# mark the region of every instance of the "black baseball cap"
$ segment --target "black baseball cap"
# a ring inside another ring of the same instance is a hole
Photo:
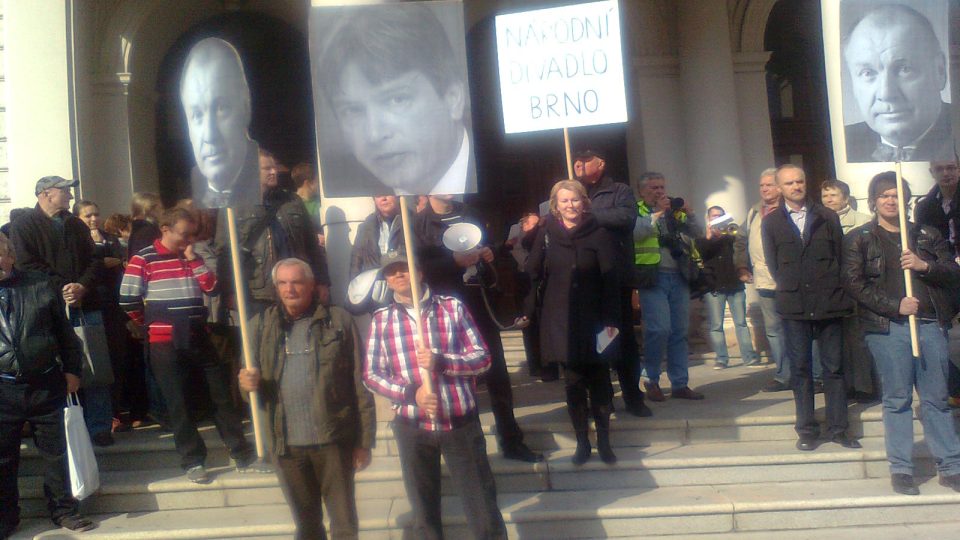
[[[77,186],[80,182],[77,180],[68,180],[58,176],[46,176],[39,179],[36,184],[35,191],[35,195],[38,195],[47,189],[54,188],[71,188]]]
[[[591,149],[583,149],[574,154],[574,159],[581,161],[588,161],[592,159],[597,158],[605,160],[604,156],[601,152]]]

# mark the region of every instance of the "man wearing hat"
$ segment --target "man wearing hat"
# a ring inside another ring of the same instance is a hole
[[[639,349],[635,336],[633,321],[632,294],[636,286],[634,275],[634,249],[632,233],[637,217],[637,202],[631,188],[623,183],[616,182],[605,172],[606,161],[602,153],[587,149],[576,153],[574,160],[574,174],[587,190],[591,205],[591,211],[600,226],[607,230],[614,244],[621,287],[620,301],[619,356],[616,366],[624,403],[628,412],[639,417],[651,416],[652,412],[644,403],[644,395],[639,386]]]
[[[95,246],[88,227],[68,210],[73,196],[71,190],[80,182],[56,176],[46,176],[39,179],[35,187],[37,206],[16,220],[11,227],[11,241],[17,255],[16,268],[24,272],[31,271],[45,274],[50,280],[52,287],[61,292],[64,301],[70,309],[70,317],[75,327],[80,325],[83,313],[92,314],[100,309],[100,300],[96,294],[87,294],[94,289],[96,278],[104,263],[95,254]],[[109,386],[94,386],[84,385],[83,393],[85,419],[93,443],[101,447],[113,444],[111,433],[113,414]]]
[[[495,483],[487,456],[485,440],[478,417],[476,395],[476,378],[490,368],[491,358],[471,315],[463,303],[453,297],[432,294],[428,288],[421,288],[420,313],[414,312],[412,282],[406,257],[394,250],[383,256],[381,270],[393,297],[392,303],[373,314],[362,379],[369,389],[391,400],[396,413],[393,428],[398,447],[403,478],[413,514],[413,536],[422,539],[438,539],[443,537],[441,521],[441,455],[445,460],[463,507],[468,526],[475,538],[507,538],[501,513],[497,505]],[[431,378],[430,388],[424,385],[424,372]],[[421,343],[417,330],[418,319],[425,343]]]

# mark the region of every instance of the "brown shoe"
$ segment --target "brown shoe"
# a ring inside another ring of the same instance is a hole
[[[648,381],[644,383],[644,387],[646,394],[646,399],[656,402],[662,402],[666,399],[662,391],[659,386],[659,384]]]
[[[694,391],[686,386],[681,388],[673,390],[671,393],[671,397],[675,399],[700,400],[703,400],[705,396],[701,393]]]

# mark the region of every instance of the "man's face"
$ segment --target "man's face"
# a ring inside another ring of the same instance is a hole
[[[666,196],[665,179],[661,178],[656,178],[647,180],[640,194],[647,206],[653,208]]]
[[[276,281],[276,288],[282,304],[288,313],[299,315],[306,311],[313,301],[314,285],[314,280],[308,277],[302,267],[295,265],[285,265],[277,268]]]
[[[70,206],[70,202],[73,198],[71,188],[49,188],[43,192],[48,199],[51,206],[59,210],[67,210]]]
[[[887,220],[891,221],[899,216],[899,206],[896,186],[882,192],[877,198],[875,203],[878,216]]]
[[[761,177],[759,183],[759,193],[762,202],[767,205],[771,205],[777,202],[781,196],[781,192],[779,186],[777,185],[775,175],[771,175]]]
[[[197,224],[187,220],[178,220],[172,227],[168,226],[161,226],[162,239],[162,243],[171,250],[178,253],[183,253],[186,248],[195,242],[197,231]]]
[[[379,214],[383,217],[392,217],[398,214],[398,200],[396,196],[376,196],[374,198],[375,206]]]
[[[247,146],[247,129],[250,120],[249,95],[245,94],[243,85],[237,80],[241,76],[233,60],[223,55],[209,59],[206,63],[193,62],[186,71],[181,97],[193,150],[198,168],[211,185],[219,189],[228,188],[242,168]]]
[[[465,99],[463,84],[454,83],[440,95],[425,75],[418,71],[407,72],[395,78],[378,83],[371,82],[355,63],[350,63],[342,70],[339,94],[333,97],[334,107],[344,138],[356,159],[384,184],[405,193],[425,194],[429,192],[455,160],[459,151],[463,128],[462,121]]]
[[[578,159],[573,162],[574,179],[582,179],[584,175],[584,163],[582,159]]]
[[[931,174],[939,186],[946,187],[956,186],[958,181],[958,164],[954,161],[935,161],[931,163],[930,170]]]
[[[259,174],[261,190],[264,191],[275,188],[278,183],[278,167],[275,158],[269,155],[261,154],[259,157]]]
[[[719,209],[713,208],[708,211],[707,220],[709,222],[724,215],[723,211]]]
[[[845,54],[848,69],[850,73],[855,97],[861,113],[869,127],[893,145],[907,145],[920,138],[937,119],[941,105],[940,93],[946,83],[945,61],[940,50],[933,50],[928,40],[920,37],[924,31],[916,22],[908,18],[889,24],[868,16],[856,28],[851,35]]]
[[[787,168],[777,172],[777,182],[784,199],[801,206],[806,201],[806,188],[805,179],[801,170],[794,168]]]
[[[100,228],[100,213],[99,208],[95,205],[88,205],[81,209],[79,217],[92,231]]]
[[[582,180],[587,184],[595,184],[601,177],[605,168],[605,161],[597,157],[592,158],[583,162]]]
[[[394,292],[403,296],[410,296],[412,290],[409,271],[407,263],[395,263],[385,268],[383,272],[388,288]]]
[[[836,212],[838,212],[847,206],[848,200],[843,194],[841,190],[831,187],[821,189],[821,201],[824,206]]]

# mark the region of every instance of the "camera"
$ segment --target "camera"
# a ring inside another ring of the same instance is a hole
[[[680,197],[669,197],[670,205],[670,209],[673,211],[681,210],[685,205],[685,200]]]

